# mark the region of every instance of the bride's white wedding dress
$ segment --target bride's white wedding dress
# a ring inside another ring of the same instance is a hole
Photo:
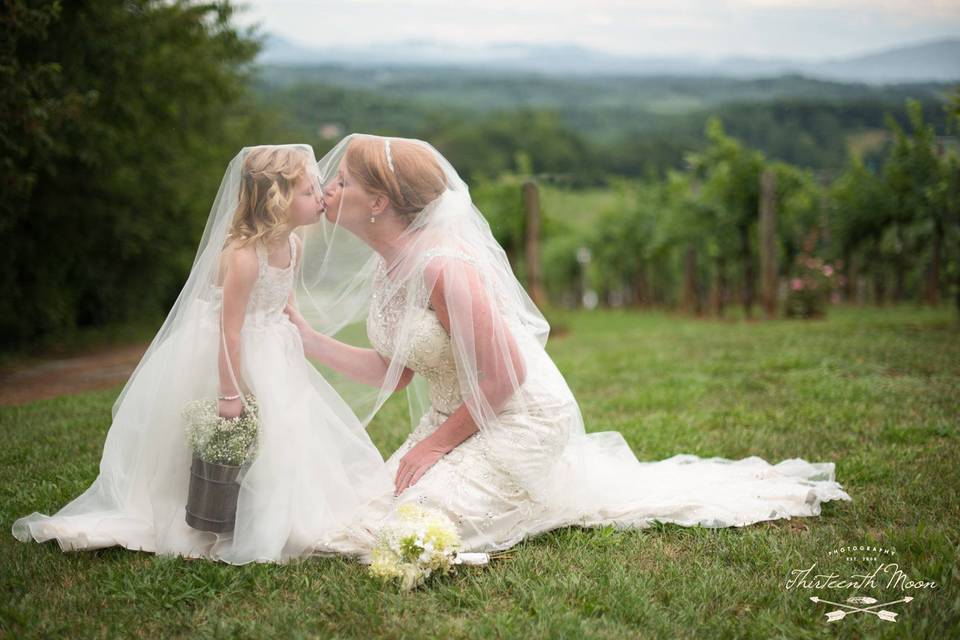
[[[351,525],[319,541],[317,552],[356,554],[366,563],[378,532],[400,503],[413,502],[445,511],[459,527],[465,551],[491,551],[509,548],[527,537],[565,525],[647,527],[654,521],[710,527],[742,526],[766,520],[819,515],[822,501],[851,499],[834,480],[834,463],[811,463],[795,458],[772,465],[755,455],[738,461],[681,455],[657,462],[639,462],[619,432],[602,432],[571,436],[569,421],[574,400],[565,384],[547,367],[528,371],[525,382],[499,414],[501,433],[478,431],[441,459],[400,496],[394,497],[392,487],[363,507]],[[407,295],[403,287],[388,301],[381,300],[387,276],[382,260],[375,276],[367,330],[372,346],[387,359],[396,357],[428,381],[432,407],[386,465],[392,479],[403,456],[417,443],[434,431],[463,403],[451,339],[426,300],[419,301],[422,312],[415,324],[407,353],[395,353],[396,329]],[[472,263],[473,257],[455,250],[439,249],[422,256],[425,261],[442,254]],[[513,447],[497,446],[497,457],[489,455],[488,438],[503,436]],[[549,487],[539,495],[532,495],[530,487]]]
[[[345,524],[357,506],[392,486],[378,451],[349,407],[305,358],[299,332],[283,311],[293,285],[298,245],[290,235],[291,263],[285,268],[271,266],[262,243],[255,245],[260,269],[248,303],[241,335],[242,375],[258,403],[260,418],[257,455],[241,472],[235,531],[225,535],[191,529],[184,521],[192,454],[186,443],[181,408],[190,400],[217,397],[222,289],[214,285],[190,304],[183,326],[168,336],[138,372],[120,403],[106,439],[98,477],[86,491],[52,516],[35,513],[14,522],[13,533],[20,541],[56,539],[64,550],[92,549],[118,545],[134,550],[213,559],[239,564],[255,561],[281,562],[312,553],[316,538]]]

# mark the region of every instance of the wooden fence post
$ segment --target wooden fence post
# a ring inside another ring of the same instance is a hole
[[[761,175],[759,214],[760,258],[762,285],[762,302],[768,319],[775,318],[777,311],[777,289],[776,238],[776,178],[772,170],[766,168]]]
[[[542,283],[542,274],[540,252],[541,217],[539,191],[535,181],[525,181],[522,192],[525,214],[525,256],[527,267],[528,292],[532,300],[538,307],[545,303],[546,298]]]

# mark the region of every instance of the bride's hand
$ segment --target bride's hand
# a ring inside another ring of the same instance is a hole
[[[300,335],[304,350],[304,354],[308,357],[320,357],[319,344],[319,336],[310,325],[293,304],[288,302],[284,308],[284,312],[297,329]]]
[[[413,485],[441,458],[448,452],[434,444],[432,439],[428,436],[415,445],[401,458],[397,475],[395,481],[395,496],[400,495],[404,490]]]
[[[306,334],[311,327],[305,319],[299,312],[295,306],[288,302],[284,308],[283,311],[302,334]]]

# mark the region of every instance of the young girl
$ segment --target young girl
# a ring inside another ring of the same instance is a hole
[[[86,491],[50,518],[37,512],[14,523],[13,534],[22,541],[56,539],[63,550],[92,549],[115,545],[163,554],[210,558],[236,564],[258,561],[282,562],[314,553],[314,543],[327,532],[341,526],[365,499],[391,485],[381,456],[352,412],[306,359],[299,332],[282,311],[288,303],[294,305],[293,282],[304,251],[296,229],[319,220],[323,210],[312,150],[305,145],[246,147],[230,164],[211,212],[191,274],[171,312],[115,404],[97,479]],[[218,412],[224,418],[241,416],[252,393],[259,418],[255,455],[241,467],[235,524],[229,533],[212,533],[189,525],[186,510],[193,454],[187,442],[183,409],[190,401],[218,398]]]

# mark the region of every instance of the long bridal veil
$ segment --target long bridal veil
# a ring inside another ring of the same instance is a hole
[[[455,169],[432,145],[420,140],[352,134],[341,140],[318,164],[322,182],[329,185],[347,166],[360,165],[385,186],[395,210],[409,222],[388,259],[383,257],[342,227],[344,210],[362,194],[349,182],[342,187],[341,208],[307,232],[303,271],[299,287],[300,310],[317,330],[351,341],[362,341],[362,322],[369,314],[397,313],[394,297],[403,296],[388,372],[380,389],[367,394],[340,378],[332,382],[366,425],[396,388],[408,353],[420,347],[418,330],[425,312],[442,304],[449,318],[449,331],[461,397],[484,438],[490,459],[548,509],[557,524],[576,522],[644,526],[654,519],[688,525],[729,526],[794,515],[817,515],[822,501],[850,498],[834,480],[834,463],[809,463],[797,457],[772,466],[757,456],[738,461],[682,455],[658,462],[639,462],[619,431],[586,431],[578,402],[545,349],[550,327],[513,272],[506,255]],[[415,382],[408,390],[411,423],[416,425],[428,408],[424,387]],[[518,429],[501,416],[523,414],[550,424],[550,430]],[[385,285],[373,295],[372,281],[379,268],[386,274]]]
[[[235,526],[232,532],[217,533],[193,528],[184,521],[192,456],[187,440],[182,412],[188,401],[217,398],[219,391],[218,357],[221,340],[221,289],[217,286],[220,257],[240,198],[245,158],[255,149],[300,154],[308,177],[317,180],[315,154],[306,144],[243,148],[230,162],[213,203],[190,274],[173,307],[114,404],[97,478],[86,491],[50,517],[36,512],[13,523],[13,534],[22,541],[56,539],[64,550],[92,549],[116,545],[163,554],[210,558],[236,564],[258,561],[280,562],[310,554],[316,539],[347,521],[355,507],[390,483],[383,473],[383,459],[350,409],[305,358],[298,332],[282,312],[283,301],[274,313],[252,313],[248,304],[243,333],[241,370],[245,386],[256,396],[260,420],[256,457],[240,470]]]

